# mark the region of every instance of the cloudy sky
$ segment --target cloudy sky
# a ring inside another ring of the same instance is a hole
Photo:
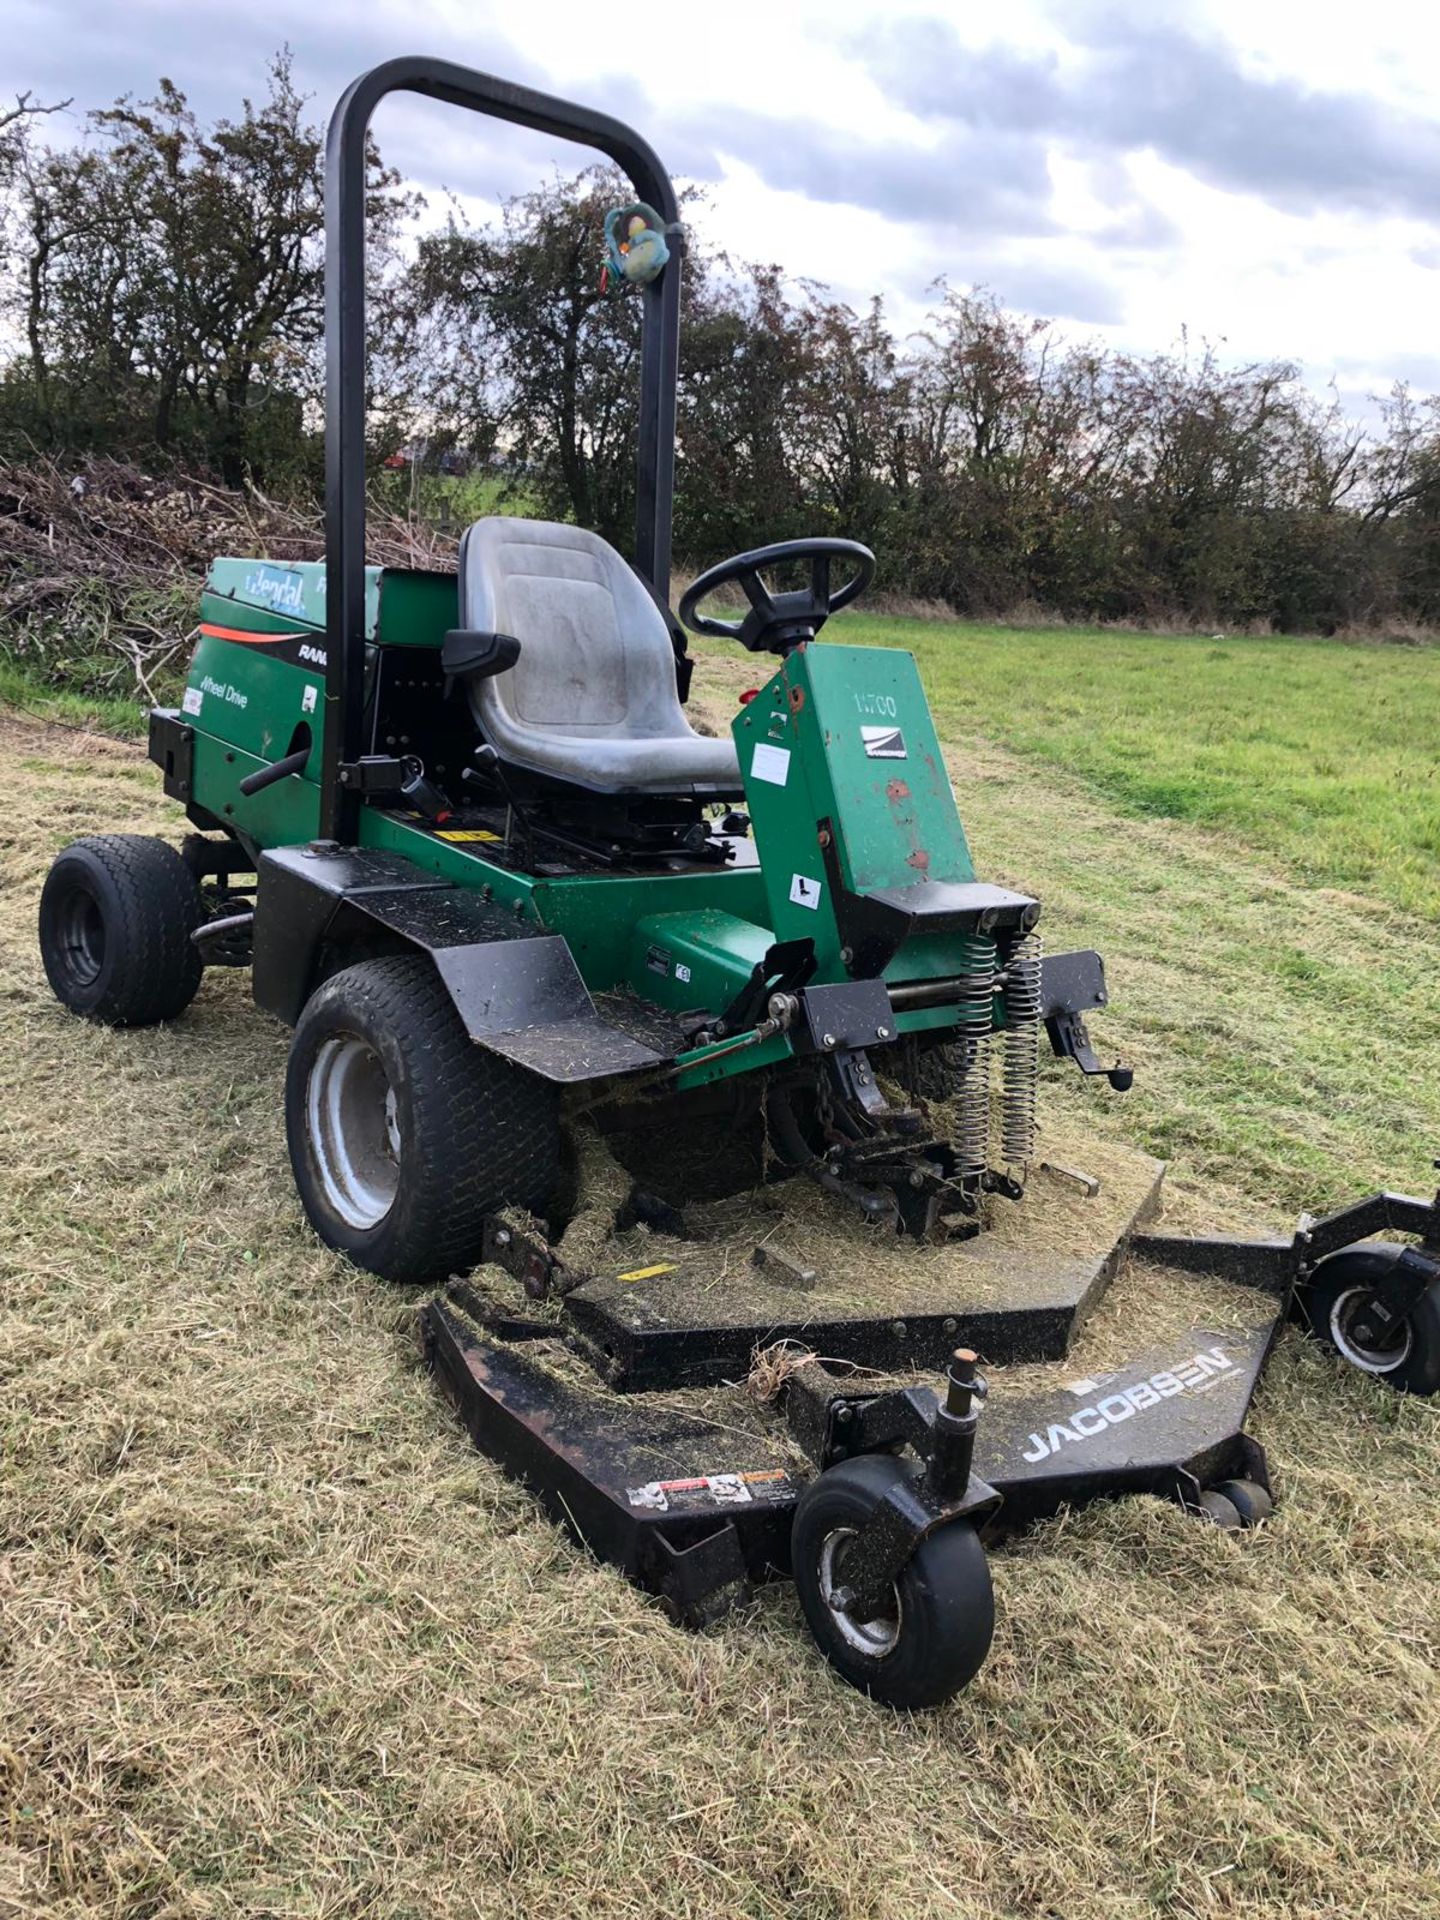
[[[357,71],[401,52],[430,52],[603,107],[644,131],[674,173],[705,184],[708,236],[737,256],[774,260],[855,300],[880,290],[901,327],[919,324],[935,276],[990,285],[1009,304],[1130,347],[1163,348],[1187,331],[1217,341],[1231,359],[1289,356],[1354,400],[1401,377],[1440,389],[1440,9],[1404,0],[1150,0],[1149,5],[1010,0],[1002,7],[963,0],[620,0],[364,0],[0,0],[0,93],[28,87],[47,100],[73,94],[78,111],[170,76],[208,116],[263,86],[264,55],[288,40],[318,115]],[[575,150],[400,96],[376,117],[382,149],[424,188],[457,191],[477,213],[575,157]]]

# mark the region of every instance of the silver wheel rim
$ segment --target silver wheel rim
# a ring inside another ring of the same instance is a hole
[[[849,1647],[871,1658],[882,1658],[893,1651],[901,1638],[902,1610],[898,1589],[892,1586],[890,1606],[873,1620],[861,1621],[836,1603],[836,1557],[841,1547],[855,1536],[855,1528],[840,1528],[829,1533],[822,1542],[819,1557],[819,1585],[822,1598],[840,1636]]]
[[[355,1036],[339,1035],[322,1041],[309,1072],[306,1100],[307,1129],[315,1166],[326,1202],[350,1227],[363,1230],[377,1226],[393,1205],[399,1186],[401,1142],[395,1093],[374,1050]]]
[[[1332,1343],[1345,1360],[1360,1370],[1377,1375],[1388,1374],[1404,1364],[1410,1355],[1413,1343],[1412,1329],[1407,1323],[1402,1329],[1402,1337],[1394,1346],[1387,1348],[1371,1348],[1354,1339],[1351,1327],[1363,1304],[1372,1297],[1372,1289],[1357,1286],[1342,1292],[1332,1306],[1329,1319],[1329,1332]]]

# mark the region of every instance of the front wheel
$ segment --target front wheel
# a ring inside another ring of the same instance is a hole
[[[1297,1295],[1296,1314],[1312,1337],[1333,1350],[1354,1367],[1373,1376],[1396,1391],[1423,1396],[1440,1393],[1440,1282],[1430,1284],[1405,1322],[1383,1333],[1372,1329],[1367,1312],[1378,1285],[1401,1249],[1391,1243],[1374,1242],[1350,1247],[1322,1259]]]
[[[466,1270],[480,1258],[484,1216],[508,1205],[545,1213],[559,1170],[559,1113],[551,1086],[471,1042],[431,961],[415,954],[363,962],[333,975],[310,997],[292,1039],[286,1081],[286,1126],[292,1169],[305,1212],[321,1240],[365,1268],[393,1281],[421,1282]]]
[[[861,1620],[845,1605],[844,1558],[846,1549],[875,1511],[887,1490],[908,1471],[893,1455],[865,1455],[826,1470],[806,1488],[797,1505],[791,1540],[792,1569],[799,1598],[812,1634],[827,1659],[848,1682],[874,1698],[900,1710],[942,1705],[972,1681],[988,1654],[994,1629],[994,1598],[987,1557],[974,1529],[964,1518],[950,1521],[925,1538],[904,1565],[883,1611],[872,1620]]]

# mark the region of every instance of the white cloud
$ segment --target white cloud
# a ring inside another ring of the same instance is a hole
[[[255,0],[242,14],[218,0],[53,0],[0,0],[15,84],[97,105],[170,74],[209,115],[259,87],[264,54],[287,39],[321,111],[358,67],[415,49],[504,73],[604,108],[644,130],[673,169],[706,180],[706,235],[737,257],[776,261],[855,300],[883,291],[901,328],[917,323],[929,279],[983,280],[1003,296],[1135,349],[1166,347],[1185,328],[1221,341],[1232,358],[1300,357],[1318,385],[1337,372],[1350,391],[1433,370],[1433,317],[1440,286],[1440,210],[1432,213],[1430,160],[1440,149],[1440,16],[1407,0],[1206,0],[1157,10],[1152,0],[1011,0],[1002,14],[951,0],[730,0],[722,7],[644,0],[605,10],[577,0],[541,0],[526,12],[491,0],[378,0],[359,12],[346,0],[316,0],[299,12],[277,0]],[[577,156],[576,150],[410,99],[385,103],[376,128],[384,146],[428,187],[455,186],[477,211]]]

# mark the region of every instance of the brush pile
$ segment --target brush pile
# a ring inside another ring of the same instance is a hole
[[[38,456],[23,464],[0,465],[0,656],[64,690],[92,696],[138,699],[150,705],[170,692],[194,621],[200,583],[212,558],[225,554],[296,560],[323,557],[323,529],[318,504],[279,504],[254,489],[234,491],[192,475],[152,477],[127,464],[98,458],[77,469]],[[453,565],[453,543],[397,517],[383,517],[370,525],[367,557],[380,564],[416,567]]]

